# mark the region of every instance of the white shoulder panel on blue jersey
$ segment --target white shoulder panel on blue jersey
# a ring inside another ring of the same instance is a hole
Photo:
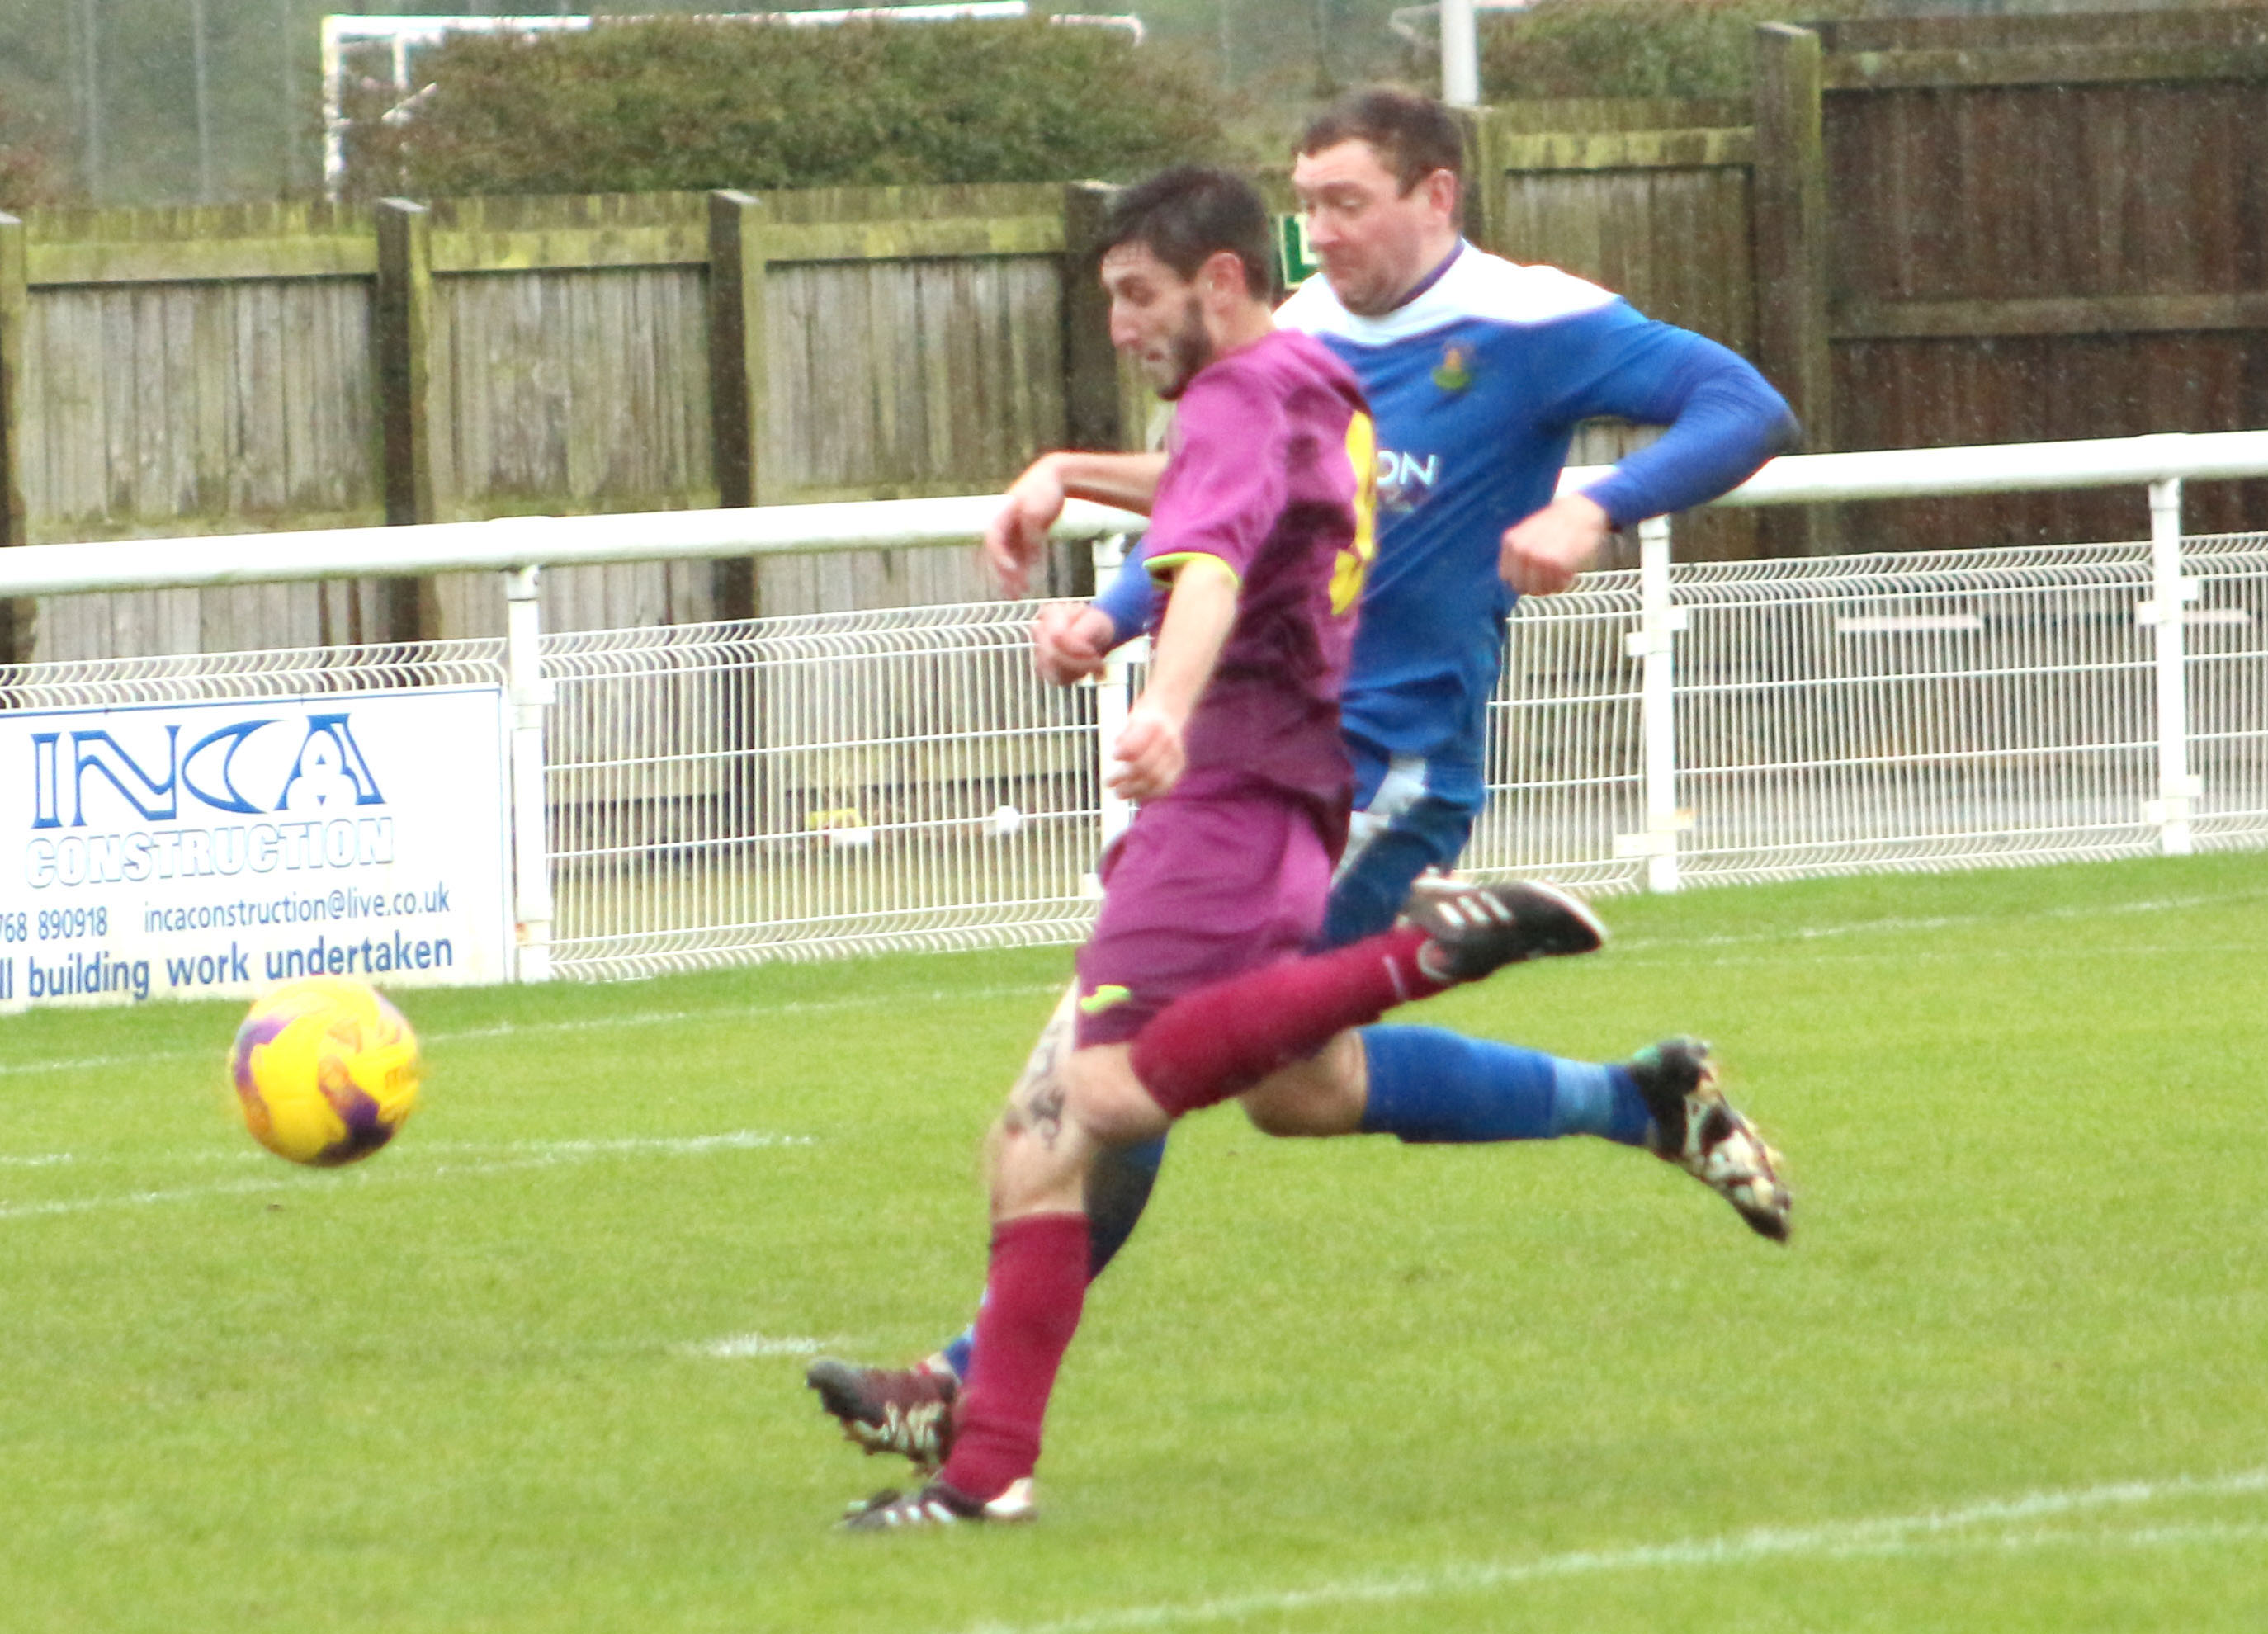
[[[1518,264],[1467,245],[1445,274],[1415,300],[1379,319],[1349,313],[1320,274],[1307,280],[1277,312],[1278,326],[1340,338],[1359,345],[1387,345],[1475,319],[1520,327],[1546,323],[1603,309],[1619,298],[1607,290],[1551,266]]]

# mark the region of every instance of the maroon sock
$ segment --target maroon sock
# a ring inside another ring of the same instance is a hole
[[[1185,994],[1163,1008],[1132,1041],[1131,1063],[1137,1078],[1166,1113],[1176,1117],[1236,1096],[1285,1066],[1310,1056],[1340,1031],[1369,1023],[1400,1004],[1440,992],[1452,984],[1425,972],[1418,955],[1429,938],[1425,931],[1405,925],[1336,949],[1265,967]]]
[[[996,1227],[992,1240],[985,1300],[978,1314],[970,1374],[958,1396],[952,1451],[939,1477],[968,1498],[987,1503],[1035,1468],[1040,1453],[1042,1424],[1059,1363],[1079,1324],[1087,1278],[1090,1226],[1085,1214],[1051,1213],[1012,1219]]]

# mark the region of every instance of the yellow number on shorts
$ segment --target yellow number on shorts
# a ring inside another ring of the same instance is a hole
[[[1375,526],[1377,477],[1376,434],[1370,416],[1358,413],[1351,417],[1346,438],[1347,451],[1355,476],[1354,534],[1350,546],[1337,553],[1331,581],[1329,603],[1334,615],[1344,615],[1355,607],[1375,552]]]

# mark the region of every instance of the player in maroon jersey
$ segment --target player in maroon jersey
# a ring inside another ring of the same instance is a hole
[[[1116,744],[1111,786],[1142,808],[1104,865],[1105,901],[1074,983],[1044,1034],[990,1139],[994,1241],[972,1373],[959,1398],[951,1454],[926,1488],[870,1501],[847,1524],[863,1531],[1027,1516],[1044,1408],[1079,1316],[1090,1263],[1085,1183],[1100,1151],[1160,1135],[1174,1117],[1239,1094],[1284,1070],[1336,1071],[1324,1048],[1348,1027],[1518,959],[1594,949],[1600,932],[1587,911],[1548,887],[1517,884],[1447,898],[1408,924],[1329,953],[1301,955],[1315,940],[1346,827],[1352,778],[1336,709],[1369,550],[1372,434],[1360,389],[1346,368],[1308,336],[1273,327],[1270,224],[1257,194],[1231,173],[1184,166],[1125,191],[1114,204],[1101,263],[1116,343],[1179,410],[1152,511],[1148,569],[1171,588],[1157,628],[1148,681]]]

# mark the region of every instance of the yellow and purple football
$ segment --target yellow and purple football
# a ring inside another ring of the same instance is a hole
[[[259,1143],[283,1158],[308,1166],[334,1167],[364,1159],[388,1143],[416,1107],[421,1078],[418,1042],[408,1022],[380,994],[359,980],[319,975],[282,985],[255,1002],[237,1033],[231,1056],[232,1078],[247,1126]]]

